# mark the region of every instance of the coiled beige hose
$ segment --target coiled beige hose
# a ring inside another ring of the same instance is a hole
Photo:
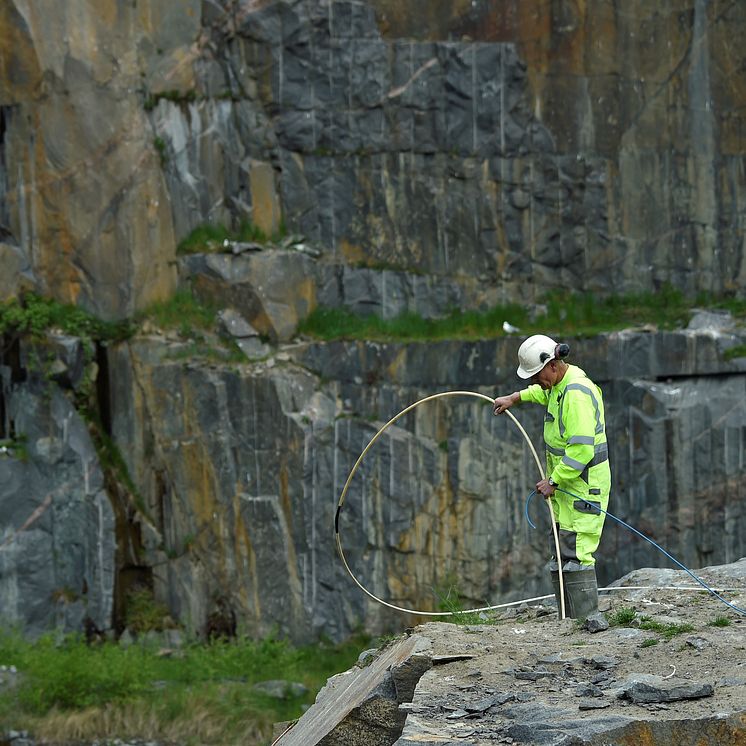
[[[483,394],[469,391],[447,391],[426,397],[412,404],[400,412],[380,428],[364,449],[355,463],[345,483],[340,496],[335,516],[335,538],[338,552],[347,572],[358,587],[369,597],[380,604],[396,611],[425,616],[452,616],[454,612],[436,612],[411,609],[392,604],[380,598],[367,589],[356,577],[349,566],[343,551],[339,529],[339,518],[346,496],[355,473],[368,452],[383,433],[400,418],[417,407],[427,402],[442,398],[454,396],[468,396],[480,399],[493,404],[493,399]],[[542,480],[545,476],[543,466],[527,433],[512,413],[506,409],[506,413],[517,427],[525,439],[533,456]],[[558,534],[551,502],[551,500],[544,500],[550,512],[556,557],[561,557]],[[561,565],[559,569],[560,618],[565,619],[564,585]],[[508,603],[466,610],[460,613],[471,613],[492,610],[514,605],[513,603]]]

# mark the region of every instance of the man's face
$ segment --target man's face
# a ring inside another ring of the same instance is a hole
[[[554,384],[555,372],[553,361],[551,361],[540,371],[531,377],[531,382],[540,385],[542,389],[547,390],[551,388]]]

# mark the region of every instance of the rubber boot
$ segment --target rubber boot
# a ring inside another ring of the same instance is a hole
[[[563,568],[563,579],[565,595],[565,611],[568,618],[584,620],[590,615],[598,610],[598,598],[596,572],[594,566],[585,566],[567,563]],[[559,615],[561,611],[559,587],[559,570],[551,570],[551,577]]]

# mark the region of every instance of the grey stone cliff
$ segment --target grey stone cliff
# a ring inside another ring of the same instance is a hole
[[[341,489],[360,453],[384,422],[421,397],[451,388],[492,394],[515,388],[514,363],[517,339],[472,343],[409,344],[297,343],[263,362],[233,368],[169,360],[169,349],[160,340],[143,340],[115,350],[112,367],[119,371],[112,393],[112,427],[153,520],[143,522],[146,553],[159,589],[177,616],[201,625],[217,595],[224,595],[246,625],[258,634],[276,626],[297,639],[322,632],[341,639],[360,623],[376,632],[401,623],[401,618],[365,598],[346,575],[334,552],[333,520]],[[408,608],[437,609],[440,596],[453,584],[476,607],[498,596],[507,600],[550,592],[543,567],[548,556],[547,523],[538,501],[531,510],[541,529],[531,533],[524,516],[524,502],[539,474],[519,431],[478,398],[450,399],[426,404],[388,429],[361,465],[340,516],[340,537],[354,572],[375,595]],[[733,561],[746,554],[746,530],[743,517],[744,383],[743,360],[723,361],[720,351],[737,340],[737,335],[683,331],[675,333],[618,333],[572,342],[578,360],[605,390],[614,489],[610,510],[653,538],[687,566]],[[656,550],[609,520],[598,554],[602,583],[640,566],[665,563]],[[527,406],[515,412],[540,449],[541,411]]]
[[[28,387],[3,345],[0,435],[14,446],[2,454],[0,609],[36,631],[54,622],[59,597],[68,605],[60,624],[73,629],[87,613],[99,627],[112,626],[129,579],[144,579],[179,621],[201,632],[214,608],[228,608],[256,635],[276,628],[300,641],[325,633],[338,640],[361,624],[375,632],[401,622],[356,591],[335,557],[332,529],[338,492],[358,454],[385,421],[422,396],[455,387],[492,395],[513,389],[517,338],[431,344],[315,343],[295,337],[298,323],[320,304],[392,317],[407,309],[431,317],[503,303],[544,301],[548,288],[596,293],[657,290],[667,282],[692,297],[700,291],[742,298],[746,281],[744,254],[744,123],[743,4],[687,0],[652,9],[593,0],[580,6],[531,0],[425,2],[323,0],[190,0],[177,6],[165,0],[42,3],[6,0],[0,14],[0,301],[32,289],[112,318],[126,317],[183,287],[243,314],[248,363],[211,362],[191,354],[188,344],[154,332],[102,352],[98,396],[102,427],[120,450],[128,477],[104,489],[102,466],[61,376],[45,392]],[[339,521],[353,570],[375,593],[400,604],[432,608],[450,584],[475,603],[545,591],[546,527],[529,534],[523,502],[536,478],[528,451],[510,424],[473,399],[424,407],[389,430],[365,463]],[[633,330],[572,341],[575,357],[606,391],[616,514],[657,539],[689,566],[734,561],[744,554],[744,359],[725,355],[743,341],[743,329],[707,326],[674,332]],[[304,238],[264,249],[176,257],[177,244],[205,221],[236,228],[247,219],[270,235],[290,231]],[[659,560],[653,549],[609,524],[601,550],[602,581]],[[525,408],[518,413],[538,444],[541,413]]]
[[[464,306],[538,299],[546,286],[599,292],[653,290],[668,282],[686,292],[742,293],[746,278],[743,243],[744,185],[743,52],[737,42],[746,26],[746,9],[739,3],[686,0],[650,11],[635,4],[620,11],[606,0],[557,8],[540,0],[451,1],[432,6],[427,1],[191,0],[176,6],[166,0],[144,0],[135,6],[115,2],[47,4],[8,1],[0,14],[0,211],[0,236],[15,288],[28,283],[62,300],[77,302],[106,317],[123,317],[174,291],[176,245],[196,226],[206,222],[235,226],[248,219],[271,235],[283,226],[321,244],[327,254],[329,276],[343,276],[348,267],[382,265],[431,277],[432,284],[452,277]]]
[[[214,614],[226,613],[240,629],[259,636],[274,630],[302,642],[324,635],[341,640],[361,626],[375,634],[400,627],[403,617],[369,600],[351,581],[335,553],[334,521],[341,490],[358,456],[385,422],[423,396],[453,389],[492,395],[516,389],[515,364],[518,336],[483,341],[394,344],[301,341],[267,348],[270,355],[254,362],[219,362],[193,356],[190,342],[154,333],[109,348],[96,383],[100,424],[80,418],[76,394],[86,379],[77,347],[65,338],[51,346],[43,377],[32,362],[35,346],[22,340],[17,364],[3,368],[1,469],[7,474],[2,490],[0,602],[4,617],[37,632],[54,625],[77,630],[87,614],[100,629],[123,625],[122,600],[132,586],[145,583],[182,626],[204,635]],[[489,402],[473,397],[451,397],[422,405],[387,429],[364,460],[352,483],[338,523],[342,547],[356,577],[377,596],[408,609],[437,610],[445,594],[458,592],[469,605],[478,606],[548,593],[548,516],[538,500],[528,507],[538,530],[529,530],[525,501],[539,474],[523,437],[507,418],[494,418]],[[570,341],[574,357],[604,389],[614,486],[609,510],[655,540],[688,567],[735,560],[746,554],[746,523],[743,512],[746,371],[743,358],[727,359],[726,351],[744,340],[742,330],[707,328],[671,332],[625,331]],[[641,566],[667,564],[655,549],[609,519],[598,554],[601,583]],[[104,422],[123,462],[104,479],[100,459]],[[541,453],[541,408],[526,406],[515,411]]]
[[[33,380],[11,383],[12,370],[2,366],[2,432],[7,434],[10,426],[19,437],[13,448],[3,447],[0,457],[0,615],[5,623],[19,624],[26,634],[37,634],[54,628],[81,631],[87,623],[100,631],[112,627],[116,558],[115,517],[110,497],[105,488],[103,474],[85,422],[58,386]]]

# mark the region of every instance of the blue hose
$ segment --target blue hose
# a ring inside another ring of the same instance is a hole
[[[603,513],[651,544],[664,554],[664,555],[687,573],[698,583],[705,589],[723,603],[737,612],[746,616],[746,609],[739,608],[725,599],[698,577],[694,573],[653,540],[648,537],[623,520],[604,510],[594,503],[557,486],[555,489],[584,502],[595,510]],[[527,497],[525,505],[525,516],[531,528],[536,529],[536,525],[531,520],[529,514],[529,506],[532,499],[538,492],[534,489]]]

